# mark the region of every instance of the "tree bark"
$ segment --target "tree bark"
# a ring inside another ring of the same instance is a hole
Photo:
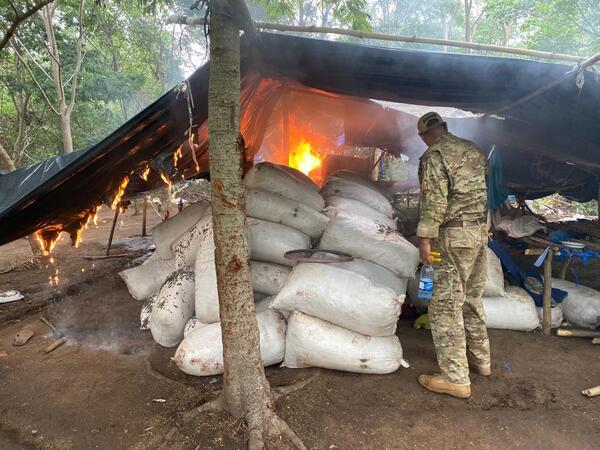
[[[0,169],[7,171],[12,171],[16,170],[15,164],[14,163],[11,157],[5,149],[1,143],[0,144]]]
[[[254,308],[249,261],[249,251],[246,232],[245,199],[244,186],[242,181],[243,153],[239,132],[240,69],[239,64],[239,30],[229,17],[220,14],[226,10],[227,0],[212,0],[211,4],[210,65],[209,98],[209,160],[212,189],[212,202],[216,263],[224,358],[224,397],[227,408],[234,417],[245,418],[250,424],[263,408],[273,409],[273,397],[263,368],[259,344],[259,332]]]

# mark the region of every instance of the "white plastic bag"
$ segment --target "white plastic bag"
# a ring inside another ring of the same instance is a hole
[[[147,331],[145,330],[150,330],[150,319],[155,298],[156,297],[152,297],[145,301],[142,306],[140,313],[140,330]]]
[[[600,327],[600,292],[594,289],[581,285],[577,286],[574,282],[552,278],[552,287],[561,289],[568,292],[568,296],[561,304],[564,317],[570,323],[578,326],[593,329]]]
[[[320,237],[329,221],[328,217],[298,201],[287,198],[281,195],[266,191],[248,189],[246,195],[246,210],[248,216],[281,224],[293,228],[302,232],[315,239]]]
[[[222,374],[224,369],[223,364],[223,349],[220,323],[214,323],[196,329],[183,339],[176,352],[173,360],[182,371],[190,375],[199,376],[206,376]],[[285,349],[285,321],[277,311],[268,310],[257,314],[257,318],[260,335],[260,348],[263,364],[267,366],[279,363],[283,360]]]
[[[178,241],[175,248],[175,258],[177,269],[184,269],[193,266],[201,243],[205,242],[208,234],[212,235],[212,230],[213,226],[212,219],[212,214],[208,214],[201,219],[188,231],[183,234]]]
[[[306,205],[315,210],[320,211],[324,208],[324,201],[320,194],[314,188],[314,183],[309,184],[303,175],[294,174],[293,169],[286,167],[279,166],[269,163],[260,163],[251,168],[245,176],[244,181],[246,188],[264,190],[278,194]]]
[[[288,251],[296,249],[306,249],[310,248],[310,239],[308,235],[287,226],[254,218],[248,218],[247,222],[249,229],[248,237],[251,250],[251,259],[261,261],[275,263],[285,265],[290,267],[294,265],[294,261],[285,258],[284,254]]]
[[[361,258],[383,266],[398,276],[405,278],[413,278],[419,261],[419,253],[416,247],[406,240],[400,233],[366,218],[348,216],[344,214],[338,214],[327,227],[320,241],[319,248],[326,250],[334,250],[348,253],[355,257]]]
[[[314,317],[298,312],[293,312],[289,318],[286,336],[286,346],[283,366],[291,368],[320,367],[336,370],[369,374],[384,374],[393,372],[398,369],[403,361],[402,347],[397,336],[379,337],[372,337],[353,332]]]
[[[396,230],[397,226],[396,222],[392,219],[362,202],[357,200],[332,195],[327,197],[326,202],[327,206],[324,213],[330,218],[333,219],[337,213],[341,212],[350,216],[358,216],[367,218]]]
[[[393,209],[391,204],[386,197],[373,188],[346,179],[334,177],[329,177],[321,190],[321,195],[326,199],[330,196],[339,196],[360,201],[383,214],[389,218],[393,217]]]
[[[488,328],[504,329],[520,331],[531,331],[535,329],[539,326],[539,320],[534,301],[528,293],[522,288],[515,286],[510,286],[506,288],[506,296],[494,297],[483,297],[482,300],[486,316],[486,323]]]
[[[176,345],[182,340],[184,328],[187,322],[194,314],[194,275],[191,269],[179,272],[169,279],[157,294],[153,304],[150,320],[150,330],[155,341],[159,344],[166,347],[171,347]]]
[[[563,315],[562,308],[561,304],[557,304],[551,308],[551,327],[556,328],[560,327],[563,321]],[[540,326],[543,326],[543,307],[536,307],[536,311],[538,315]]]
[[[483,296],[486,297],[493,297],[504,296],[506,295],[504,287],[504,275],[500,260],[496,255],[493,250],[488,247],[487,250],[487,270],[486,281]]]
[[[152,237],[156,247],[156,253],[163,259],[173,259],[175,256],[174,248],[176,243],[183,234],[194,226],[201,218],[210,213],[210,203],[205,200],[200,200],[192,204],[174,216],[156,226],[152,231]]]
[[[190,318],[192,319],[189,319],[184,328],[183,332],[184,338],[189,335],[189,334],[195,330],[204,326],[208,325],[208,324],[201,322],[198,318],[194,317]]]
[[[163,260],[155,251],[144,263],[138,266],[119,272],[119,276],[123,279],[132,297],[139,301],[147,300],[157,292],[165,282],[176,270],[175,263],[173,260]]]
[[[290,267],[277,264],[261,262],[262,261],[251,261],[252,283],[254,292],[265,294],[270,296],[275,295],[281,290],[290,273]]]
[[[394,334],[399,316],[404,295],[399,295],[392,289],[375,283],[365,276],[353,271],[336,267],[331,264],[301,263],[294,267],[283,288],[275,298],[271,307],[285,311],[299,311],[343,327],[349,330],[372,336],[389,336]]]

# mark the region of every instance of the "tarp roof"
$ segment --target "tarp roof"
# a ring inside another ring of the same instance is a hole
[[[242,130],[248,146],[255,151],[277,97],[291,82],[326,95],[341,95],[415,104],[449,106],[480,113],[493,113],[563,76],[570,66],[504,58],[394,49],[266,33],[262,33],[258,43],[242,38]],[[53,159],[0,176],[0,245],[43,228],[75,230],[98,203],[111,200],[125,176],[141,172],[150,160],[155,167],[168,170],[173,151],[188,140],[189,115],[186,94],[177,86],[90,149]],[[535,197],[562,189],[566,195],[584,201],[595,197],[600,171],[600,82],[594,73],[586,70],[584,86],[580,89],[575,85],[575,74],[528,102],[517,104],[502,113],[502,120],[492,117],[456,120],[450,123],[458,134],[473,139],[483,147],[496,143],[506,157],[504,168],[512,188]],[[192,121],[196,127],[194,145],[201,172],[207,171],[206,132],[208,80],[208,65],[204,65],[187,80],[193,98]],[[363,128],[358,125],[354,131],[358,142],[366,136],[387,141],[394,134],[384,125],[372,121]],[[196,163],[185,157],[175,172],[179,178],[197,176]],[[154,172],[147,184],[132,175],[128,193],[143,191],[158,180],[158,173]],[[402,147],[413,147],[415,141],[404,139],[402,132],[410,132],[399,127],[396,131]],[[363,103],[365,111],[375,107],[370,103]],[[184,144],[183,155],[190,154],[188,145]]]

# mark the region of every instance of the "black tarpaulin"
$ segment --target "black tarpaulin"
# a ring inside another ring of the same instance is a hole
[[[452,106],[473,112],[494,113],[563,76],[571,66],[503,58],[393,49],[264,33],[257,44],[242,38],[242,130],[251,157],[267,131],[269,118],[277,100],[291,83],[324,95],[361,98],[427,105]],[[167,93],[103,140],[89,149],[53,159],[0,176],[0,245],[40,229],[73,229],[101,202],[111,203],[125,177],[129,176],[128,194],[146,190],[159,180],[158,171],[165,171],[177,179],[207,175],[207,112],[208,68],[206,64],[188,79],[185,89],[180,85]],[[597,191],[597,177],[600,172],[600,108],[600,82],[594,73],[586,71],[582,90],[575,85],[575,74],[530,101],[510,107],[499,118],[467,119],[456,123],[456,133],[472,139],[484,147],[496,143],[506,157],[504,168],[511,187],[531,196],[560,191],[574,199],[590,200]],[[384,118],[399,115],[364,102],[365,118],[382,117],[361,127],[359,120],[350,134],[364,145],[386,145],[393,151],[394,132],[399,142],[407,141],[403,126],[392,130]],[[188,101],[190,92],[192,101],[193,143],[196,159],[191,158],[188,131],[189,124]],[[144,183],[139,176],[149,163],[153,168],[150,181]],[[176,168],[172,166],[171,155],[181,146],[182,157]],[[536,170],[526,170],[529,163]]]

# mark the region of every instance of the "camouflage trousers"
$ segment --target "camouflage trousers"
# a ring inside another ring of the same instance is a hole
[[[482,225],[459,228],[440,228],[439,237],[433,241],[433,249],[440,252],[442,261],[435,264],[433,296],[429,306],[429,313],[432,335],[439,365],[442,375],[447,381],[458,384],[470,384],[469,375],[468,360],[482,366],[490,366],[490,351],[483,305],[481,299],[486,281],[487,243],[487,227]]]

